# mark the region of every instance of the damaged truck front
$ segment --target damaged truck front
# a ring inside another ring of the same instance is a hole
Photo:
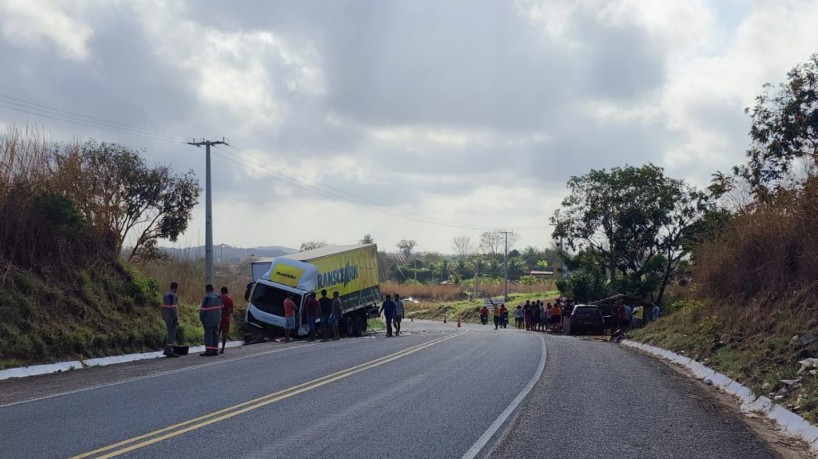
[[[367,329],[367,319],[378,315],[379,294],[377,245],[329,246],[279,257],[267,262],[256,262],[252,263],[253,281],[246,293],[248,305],[244,323],[259,330],[268,328],[278,335],[283,331],[284,323],[283,301],[291,293],[297,306],[296,319],[298,334],[302,336],[308,333],[307,320],[305,310],[308,294],[314,291],[319,298],[321,290],[326,290],[330,298],[336,290],[341,296],[343,314],[339,323],[343,334],[350,336],[360,336]]]

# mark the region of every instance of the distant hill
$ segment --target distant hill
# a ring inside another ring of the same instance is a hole
[[[238,264],[250,257],[261,258],[270,258],[298,252],[299,250],[291,248],[279,246],[269,246],[249,248],[244,248],[234,247],[224,244],[214,246],[213,250],[214,262],[227,262],[231,264]],[[164,247],[160,248],[163,252],[176,259],[183,260],[189,260],[203,258],[205,255],[205,246],[195,246],[197,247],[179,248],[172,248]]]

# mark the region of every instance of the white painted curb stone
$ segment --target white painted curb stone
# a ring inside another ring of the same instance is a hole
[[[814,453],[818,453],[818,427],[814,426],[798,415],[775,403],[767,397],[757,396],[747,387],[687,357],[656,347],[624,339],[620,344],[633,348],[639,349],[655,356],[660,357],[689,369],[700,380],[711,379],[713,385],[720,388],[726,392],[739,398],[741,402],[741,411],[746,413],[754,412],[764,416],[776,422],[783,432],[792,437],[806,441]]]
[[[89,367],[100,366],[106,366],[114,364],[157,358],[164,358],[163,351],[114,356],[58,363],[15,368],[0,370],[0,380],[40,375],[73,370],[78,370]],[[244,346],[244,341],[233,341],[226,343],[225,347],[230,348]],[[192,354],[205,351],[205,346],[189,347],[189,353]]]

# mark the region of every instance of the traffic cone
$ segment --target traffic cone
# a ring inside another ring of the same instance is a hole
[[[461,327],[461,323],[460,318],[458,318],[457,323],[457,328],[460,328]]]

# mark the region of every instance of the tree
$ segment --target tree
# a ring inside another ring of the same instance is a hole
[[[300,251],[305,251],[312,250],[324,247],[328,245],[325,241],[305,241],[307,242],[303,242],[300,246]]]
[[[708,196],[687,185],[684,181],[667,178],[659,167],[650,164],[638,168],[630,166],[610,170],[593,170],[585,176],[571,178],[568,183],[570,193],[550,221],[555,227],[553,238],[564,237],[572,249],[584,250],[608,271],[611,284],[615,283],[618,273],[626,277],[618,285],[630,291],[624,293],[643,294],[655,284],[659,290],[657,302],[661,302],[665,288],[683,258],[689,253],[683,243],[685,231],[703,216],[708,208]]]
[[[525,276],[521,276],[519,280],[521,284],[528,287],[529,294],[531,292],[532,288],[531,288],[536,282],[536,278],[532,275],[523,275]]]
[[[369,234],[365,234],[362,239],[359,241],[361,245],[372,244],[374,244],[374,240],[372,236]]]
[[[510,249],[520,236],[513,232],[508,232],[507,237],[504,231],[498,230],[494,230],[481,233],[479,246],[483,253],[492,256],[504,255],[505,250],[506,236],[508,241],[508,248]]]
[[[415,240],[404,240],[399,241],[396,245],[400,251],[406,261],[411,260],[412,256],[412,251],[417,244]]]
[[[792,69],[787,75],[788,81],[779,85],[776,92],[771,84],[765,84],[763,93],[756,97],[755,107],[744,110],[752,117],[751,135],[752,145],[747,154],[749,161],[747,166],[737,167],[735,172],[747,180],[753,189],[756,197],[764,197],[772,189],[778,188],[787,179],[795,164],[800,160],[806,160],[809,171],[814,174],[818,168],[818,54],[813,54],[807,62]]]
[[[458,258],[463,259],[467,258],[474,252],[474,248],[469,236],[458,236],[453,239],[453,248]]]
[[[192,171],[180,176],[174,175],[168,166],[148,166],[138,153],[122,145],[90,141],[80,145],[71,145],[56,150],[55,157],[58,169],[55,182],[62,193],[75,203],[79,211],[93,227],[110,230],[114,237],[113,246],[118,254],[130,236],[133,242],[127,259],[132,260],[137,257],[148,258],[157,256],[157,244],[159,239],[177,240],[178,236],[186,230],[193,209],[197,203],[201,189]]]

